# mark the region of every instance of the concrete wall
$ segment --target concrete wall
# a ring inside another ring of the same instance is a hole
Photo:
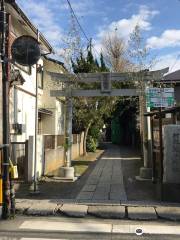
[[[36,174],[37,178],[41,177],[43,172],[44,162],[44,149],[43,140],[43,136],[39,135],[37,137],[37,159],[36,170]],[[29,136],[28,147],[28,178],[27,180],[31,182],[33,180],[34,176],[34,142],[34,136]]]
[[[64,165],[64,149],[63,147],[59,147],[55,149],[49,149],[45,150],[45,157],[44,174],[46,175],[52,173],[57,170]]]
[[[73,139],[72,150],[72,159],[75,159],[83,154],[83,143],[84,133],[82,133],[78,135],[76,134],[73,135]]]
[[[55,148],[53,149],[45,149],[45,156],[44,173],[45,175],[48,174],[57,172],[58,173],[59,168],[63,166],[64,166],[64,150],[63,146],[59,147],[55,146]],[[84,133],[82,133],[78,135],[73,135],[74,142],[72,145],[72,161],[83,154],[83,141]]]
[[[63,146],[57,146],[57,141],[55,135],[55,145],[53,149],[45,149],[44,144],[44,137],[46,136],[38,135],[37,142],[37,166],[36,164],[37,176],[38,178],[42,176],[42,175],[46,175],[54,173],[58,171],[60,167],[64,166],[64,150]],[[29,138],[28,145],[28,181],[32,181],[34,176],[34,136],[30,136]],[[72,160],[76,159],[78,157],[83,154],[83,141],[84,133],[79,134],[81,135],[74,135],[74,142],[72,146]]]

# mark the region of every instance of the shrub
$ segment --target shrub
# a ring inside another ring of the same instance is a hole
[[[97,148],[97,142],[92,136],[88,136],[87,139],[86,145],[87,147],[87,151],[91,152],[95,152]]]

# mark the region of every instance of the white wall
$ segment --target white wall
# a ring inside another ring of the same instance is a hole
[[[63,71],[63,67],[58,64],[48,60],[44,60],[44,84],[43,93],[40,98],[40,107],[45,108],[49,110],[53,113],[51,116],[46,115],[42,115],[42,134],[49,134],[56,135],[63,134],[64,132],[64,112],[63,107],[64,109],[64,104],[59,100],[54,97],[50,97],[50,90],[54,89],[58,89],[57,88],[56,84],[52,81],[50,76],[46,73],[46,71],[50,71],[60,73],[64,72]],[[60,90],[62,87],[60,83],[59,88]]]
[[[11,137],[12,141],[24,141],[28,140],[30,135],[35,135],[35,97],[29,95],[25,93],[20,90],[16,89],[14,89],[14,93],[17,97],[13,98],[16,99],[16,102],[14,102],[13,106],[15,110],[11,116],[11,124],[15,123],[24,124],[25,126],[25,131],[23,134],[19,135],[12,135]],[[11,132],[13,131],[12,129]]]
[[[43,172],[44,156],[44,152],[43,137],[42,135],[38,135],[37,138],[37,156],[36,169],[36,173],[37,179],[41,176]],[[29,136],[28,149],[28,181],[33,181],[34,177],[35,156],[34,151],[34,136]]]

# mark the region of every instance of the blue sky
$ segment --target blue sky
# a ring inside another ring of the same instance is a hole
[[[73,8],[80,22],[88,37],[92,38],[97,51],[101,51],[101,41],[108,32],[113,32],[117,27],[117,33],[127,41],[129,36],[137,23],[140,27],[147,46],[151,48],[152,55],[156,55],[158,62],[155,67],[156,69],[169,66],[171,72],[180,68],[180,0],[131,0],[70,0]],[[57,50],[57,51],[61,49],[62,40],[67,34],[69,27],[69,21],[70,17],[68,5],[66,0],[44,0],[40,1],[34,0],[17,0],[17,2],[31,20],[36,25],[49,41]]]

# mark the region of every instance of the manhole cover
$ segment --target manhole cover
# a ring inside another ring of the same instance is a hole
[[[143,234],[143,232],[142,228],[136,228],[135,232],[137,236],[138,235],[139,236]]]

